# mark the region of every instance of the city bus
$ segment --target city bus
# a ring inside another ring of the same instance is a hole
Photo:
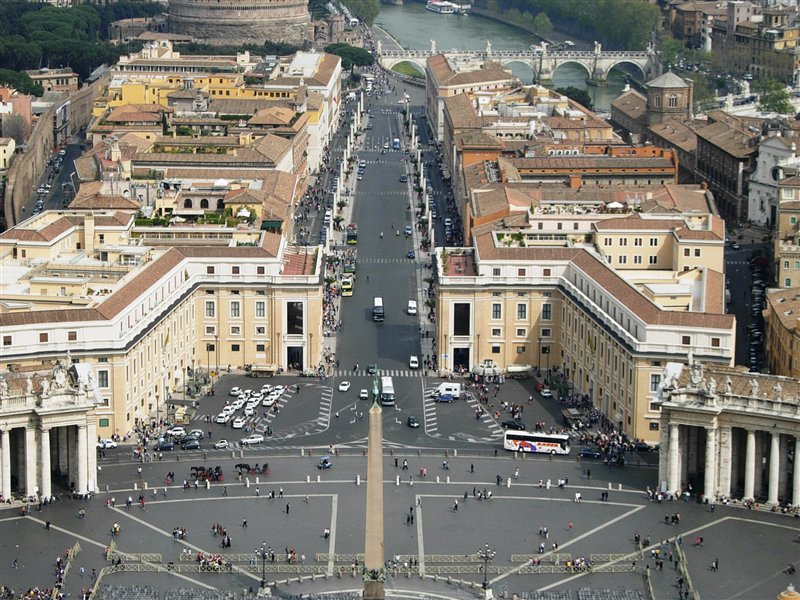
[[[384,406],[395,406],[395,394],[392,377],[381,377],[380,403]]]
[[[352,245],[357,244],[358,235],[357,230],[358,232],[357,223],[349,223],[346,229],[346,240],[347,244]]]
[[[341,285],[342,296],[353,296],[353,290],[354,284],[352,276],[343,277]]]
[[[384,322],[384,307],[382,297],[375,297],[374,300],[372,317],[373,315],[373,321],[378,322]]]
[[[371,92],[373,88],[374,82],[374,76],[369,74],[367,74],[363,76],[363,77],[365,81],[365,88],[367,93]]]
[[[569,436],[562,434],[552,434],[533,432],[511,430],[507,430],[504,434],[503,446],[506,450],[515,451],[564,455],[569,454],[570,450]]]

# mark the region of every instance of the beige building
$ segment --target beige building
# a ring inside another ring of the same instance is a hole
[[[489,358],[501,366],[532,365],[562,373],[571,393],[587,395],[621,430],[634,437],[657,442],[660,416],[655,400],[665,363],[683,360],[690,351],[709,363],[732,365],[736,340],[734,316],[724,314],[724,297],[721,222],[712,212],[700,217],[687,208],[685,216],[635,215],[620,219],[598,220],[593,234],[583,234],[574,213],[552,218],[569,224],[557,233],[540,231],[533,214],[529,225],[510,227],[499,222],[474,230],[472,248],[440,248],[436,255],[439,275],[436,314],[439,367],[446,371],[468,369]],[[657,263],[637,265],[632,257],[646,255],[649,247]],[[630,255],[631,271],[618,258]]]
[[[790,176],[778,182],[777,222],[774,255],[776,280],[779,287],[786,288],[792,288],[800,286],[800,176]]]
[[[8,169],[16,148],[16,144],[13,138],[0,138],[0,170],[4,170]]]
[[[164,410],[171,394],[182,392],[199,371],[216,371],[220,367],[250,364],[273,369],[306,368],[318,365],[322,308],[321,253],[315,248],[292,248],[282,236],[252,228],[245,238],[232,227],[227,232],[216,225],[217,238],[200,246],[183,236],[179,225],[161,231],[173,231],[174,237],[154,237],[147,227],[136,228],[132,213],[121,211],[47,211],[0,235],[0,250],[3,260],[0,270],[0,362],[4,369],[15,372],[38,368],[71,350],[73,360],[90,366],[98,388],[97,436],[126,435],[137,422],[151,419]]]
[[[658,404],[661,412],[659,471],[660,489],[667,494],[677,496],[687,492],[701,494],[708,502],[739,500],[778,506],[794,511],[800,510],[800,471],[796,457],[800,455],[800,387],[796,378],[749,373],[743,368],[725,368],[707,361],[703,364],[690,358],[689,365],[669,363],[664,370]]]
[[[33,81],[42,86],[45,92],[51,91],[72,93],[77,91],[79,87],[79,76],[70,69],[50,69],[44,68],[39,70],[26,71]]]
[[[800,287],[772,290],[766,294],[766,304],[764,312],[765,328],[765,344],[766,362],[771,373],[800,379],[800,320]]]

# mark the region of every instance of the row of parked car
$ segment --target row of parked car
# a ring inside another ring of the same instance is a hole
[[[763,311],[765,307],[765,289],[767,285],[767,266],[760,261],[751,262],[752,290],[752,296],[751,315],[753,320],[748,326],[749,341],[748,354],[748,365],[751,371],[759,371],[761,364],[761,357],[763,353],[764,334],[763,329]]]

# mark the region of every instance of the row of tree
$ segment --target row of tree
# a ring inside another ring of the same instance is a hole
[[[346,6],[353,16],[370,25],[372,25],[380,10],[379,0],[342,0],[342,3]]]
[[[659,22],[660,16],[658,6],[645,0],[475,0],[474,4],[478,7],[502,14],[507,18],[540,33],[545,33],[553,27],[586,40],[597,40],[612,49],[641,50],[645,48]]]

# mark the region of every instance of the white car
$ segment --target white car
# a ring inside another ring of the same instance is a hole
[[[419,368],[419,361],[418,356],[414,355],[411,355],[409,361],[409,366],[411,369],[415,369]]]
[[[219,413],[215,419],[215,422],[219,424],[226,424],[230,419],[230,414],[223,412]]]
[[[277,385],[272,389],[272,393],[274,393],[278,394],[278,396],[282,395],[285,390],[286,392],[286,387],[282,385]]]
[[[198,439],[203,439],[204,437],[204,433],[202,430],[198,429],[194,429],[190,431],[188,435],[196,437]]]
[[[417,307],[417,301],[413,300],[409,300],[408,302],[407,309],[407,314],[412,315],[417,315],[418,310]]]
[[[215,449],[225,449],[229,447],[229,442],[226,440],[222,439],[218,441],[213,445]]]
[[[362,388],[359,393],[359,398],[362,399],[368,399],[369,397],[369,393],[367,389],[364,389]]]
[[[341,381],[338,387],[338,391],[342,392],[346,392],[350,389],[351,385],[352,384],[348,381]]]
[[[232,416],[236,411],[235,407],[232,405],[227,405],[222,408],[221,414],[224,414],[228,416]]]
[[[270,407],[274,405],[275,401],[275,399],[270,395],[262,400],[261,405],[265,407]]]
[[[241,445],[245,445],[259,444],[264,442],[264,436],[260,434],[254,434],[242,439],[240,443]]]
[[[236,387],[234,387],[230,390],[229,394],[230,396],[237,397],[241,392],[240,388]]]
[[[244,406],[245,402],[245,401],[241,399],[237,399],[231,403],[231,406],[235,409],[233,410],[238,410],[242,408]]]
[[[268,384],[264,384],[261,389],[261,391],[262,395],[267,394],[268,394],[273,390],[272,386]]]
[[[244,417],[238,417],[233,421],[232,426],[235,429],[240,429],[244,427],[246,420]]]
[[[179,436],[182,437],[186,436],[186,432],[184,426],[174,426],[167,430],[166,434],[177,437]]]
[[[113,448],[117,448],[117,442],[111,439],[101,439],[97,444],[97,448],[102,449]]]
[[[545,398],[549,398],[552,397],[552,393],[550,389],[548,388],[544,388],[540,391],[540,395]]]
[[[244,413],[243,413],[245,417],[250,417],[254,415],[255,414],[255,410],[252,406],[249,406],[245,407]]]

